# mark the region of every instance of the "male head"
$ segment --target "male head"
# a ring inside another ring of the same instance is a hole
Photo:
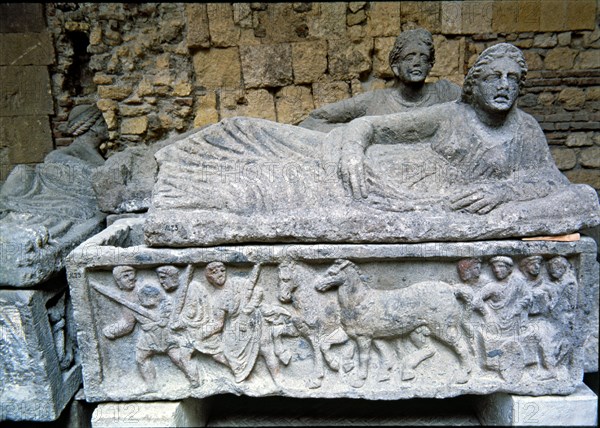
[[[219,262],[211,262],[206,266],[205,271],[205,276],[207,280],[212,286],[220,288],[225,284],[227,275],[226,269],[223,263]]]
[[[396,39],[394,46],[389,55],[389,59],[390,65],[396,77],[406,84],[423,84],[435,61],[435,51],[431,34],[426,29],[416,29],[402,32]]]
[[[179,285],[179,269],[174,266],[170,265],[157,267],[156,271],[159,281],[159,282],[165,291],[171,292],[177,289]]]
[[[113,268],[113,276],[115,279],[117,285],[121,290],[130,291],[135,287],[136,281],[136,272],[134,268],[130,266],[117,266]]]
[[[507,278],[512,272],[514,263],[510,257],[502,256],[496,256],[489,259],[492,266],[492,270],[494,274],[498,280],[503,280]]]
[[[143,307],[151,309],[156,307],[160,302],[161,298],[161,294],[160,290],[156,287],[151,285],[145,285],[138,291],[138,298],[140,303]]]
[[[569,266],[569,263],[567,259],[561,256],[557,256],[548,261],[547,268],[548,272],[552,279],[557,280],[561,278],[566,272]]]
[[[459,276],[462,281],[467,283],[476,281],[479,279],[481,272],[481,260],[478,258],[465,258],[460,260],[457,264],[457,268]]]
[[[519,265],[522,272],[528,277],[533,279],[539,276],[541,269],[543,258],[540,256],[534,255],[536,256],[530,256],[522,259]]]

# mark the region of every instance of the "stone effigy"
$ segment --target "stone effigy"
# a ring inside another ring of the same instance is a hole
[[[122,219],[71,252],[68,268],[82,355],[86,399],[92,401],[170,400],[226,393],[260,396],[276,394],[297,397],[349,397],[375,399],[419,397],[448,397],[463,394],[485,394],[501,391],[528,395],[569,394],[580,384],[583,371],[583,345],[593,328],[585,315],[592,309],[598,290],[598,268],[595,243],[590,237],[574,242],[555,242],[506,240],[454,243],[394,244],[251,245],[177,249],[141,246],[143,219]],[[520,267],[535,263],[530,277]]]
[[[455,100],[459,98],[461,91],[458,85],[442,79],[433,83],[424,82],[435,63],[435,50],[431,33],[424,29],[416,29],[402,32],[397,38],[389,55],[389,63],[396,79],[393,87],[384,89],[366,92],[355,96],[349,99],[326,105],[313,111],[299,126],[309,129],[327,132],[350,121],[359,117],[391,114]]]
[[[70,146],[53,151],[46,156],[44,163],[35,166],[19,165],[12,171],[0,190],[0,246],[2,250],[2,264],[0,268],[0,284],[16,287],[25,287],[39,284],[64,268],[64,257],[81,242],[100,230],[105,216],[98,210],[90,179],[93,170],[103,164],[104,160],[97,150],[101,142],[107,138],[107,128],[101,113],[94,105],[76,106],[69,115],[68,132],[76,138]]]

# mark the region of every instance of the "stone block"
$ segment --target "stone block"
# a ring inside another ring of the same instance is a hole
[[[43,32],[41,33],[0,33],[0,65],[5,66],[50,65],[54,63],[54,48],[51,37],[49,32]]]
[[[354,43],[347,39],[337,39],[329,40],[328,45],[328,67],[330,76],[336,80],[350,80],[358,77],[370,71],[372,66],[371,57],[371,53],[373,46],[373,42],[371,38],[367,38],[359,43]]]
[[[544,48],[549,48],[554,47],[558,44],[556,34],[546,33],[536,34],[533,43],[533,47]]]
[[[567,1],[566,22],[567,29],[572,31],[577,30],[593,30],[596,28],[597,4],[596,0],[580,0],[576,1]]]
[[[579,156],[579,160],[581,165],[588,168],[600,168],[600,147],[592,147],[590,148],[585,148],[580,151]]]
[[[194,120],[194,127],[199,127],[218,122],[219,118],[217,107],[217,95],[215,91],[209,91],[204,95],[198,96],[197,101],[197,108]]]
[[[241,87],[241,71],[240,58],[238,48],[219,49],[200,50],[193,55],[193,63],[196,76],[196,84],[204,87],[207,89],[230,88],[237,88]]]
[[[53,148],[52,135],[48,116],[20,116],[16,117],[0,117],[0,150],[5,150],[7,153],[6,161],[10,164],[15,164],[38,163],[43,162],[44,158]]]
[[[593,146],[592,133],[575,132],[569,134],[566,140],[565,145],[569,147]]]
[[[462,66],[464,62],[465,41],[463,37],[459,38],[447,39],[441,35],[434,35],[433,39],[436,52],[436,62],[430,73],[430,76],[435,77],[440,77],[444,78],[451,75],[462,74]]]
[[[44,14],[44,7],[43,3],[33,3],[29,4],[23,3],[4,3],[0,5],[0,33],[40,33],[46,29],[46,24]]]
[[[148,127],[148,120],[147,116],[138,117],[128,118],[123,119],[121,123],[121,134],[127,134],[140,135],[145,133]]]
[[[54,114],[54,106],[51,91],[49,74],[46,66],[0,66],[0,105],[0,116],[29,116]]]
[[[539,31],[540,21],[541,0],[518,0],[517,21],[517,25],[516,30],[519,32],[535,32]]]
[[[314,12],[307,16],[308,34],[313,38],[327,40],[346,36],[346,3],[342,2],[334,2],[330,3],[313,3]]]
[[[475,0],[473,1],[461,2],[461,34],[468,34],[489,33],[492,27],[493,9],[493,5],[494,1],[488,0]]]
[[[577,169],[565,172],[565,174],[572,183],[576,183],[587,184],[597,190],[600,190],[600,170],[586,169]]]
[[[236,26],[233,20],[233,14],[232,5],[228,3],[209,3],[207,6],[207,12],[209,27],[211,45],[217,47],[230,47],[237,46],[240,35],[240,28]]]
[[[552,70],[565,70],[572,69],[574,64],[575,57],[577,56],[578,51],[567,47],[556,47],[548,52],[545,58],[544,62],[547,69]]]
[[[443,15],[442,2],[434,1],[409,1],[405,2],[400,2],[401,20],[403,30],[412,29],[419,27],[424,28],[434,33],[439,31],[440,26],[444,19]],[[398,35],[399,31],[395,34]]]
[[[566,25],[567,7],[568,1],[562,0],[546,0],[540,10],[540,24],[539,29],[540,31],[551,32],[570,30]]]
[[[553,157],[557,167],[561,170],[567,170],[571,169],[575,167],[577,163],[577,159],[575,151],[572,149],[556,148],[550,150]]]
[[[528,70],[539,70],[543,69],[544,66],[543,61],[541,57],[538,53],[530,51],[526,51],[524,52],[523,52],[528,68]]]
[[[292,43],[292,58],[294,83],[313,83],[322,77],[327,70],[327,42],[324,40],[311,41]]]
[[[254,245],[183,248],[152,248],[141,245],[143,219],[126,219],[117,221],[71,253],[68,268],[82,358],[86,399],[91,402],[173,400],[232,392],[252,396],[345,397],[387,400],[416,397],[449,397],[464,394],[489,394],[500,391],[528,395],[571,394],[580,386],[583,370],[583,342],[592,333],[587,314],[597,309],[598,269],[595,241],[587,237],[571,242],[505,240],[453,243],[334,245]],[[486,293],[509,287],[513,294],[508,307],[488,301]],[[503,324],[494,318],[504,306],[514,315],[513,323]],[[508,283],[491,267],[499,263],[510,263]],[[560,306],[550,306],[545,293],[560,293]],[[223,314],[211,318],[206,311],[217,306]],[[466,266],[478,262],[476,273],[467,275]],[[272,174],[281,174],[280,165],[273,165]],[[247,168],[239,173],[256,174],[256,169]],[[539,270],[529,270],[529,263],[536,262]]]
[[[596,87],[590,87],[586,89],[586,100],[589,101],[600,101],[600,86]]]
[[[560,92],[558,96],[558,100],[562,105],[564,109],[568,111],[577,110],[581,108],[584,104],[586,99],[585,93],[582,89],[569,87],[564,89]]]
[[[229,118],[239,116],[243,116],[252,117],[276,121],[275,105],[273,95],[264,89],[241,91],[243,90],[222,90],[220,94],[220,111],[221,119]]]
[[[187,22],[187,35],[186,41],[189,49],[200,48],[206,48],[210,47],[210,39],[209,24],[206,4],[192,3],[187,3],[185,6],[185,11]]]
[[[306,40],[307,36],[314,37],[308,26],[308,19],[315,18],[315,13],[310,11],[308,15],[294,11],[292,3],[274,3],[269,5],[268,9],[264,12],[255,15],[258,17],[257,28],[264,32],[264,43],[270,44],[274,44]]]
[[[493,3],[492,30],[495,32],[499,32],[512,33],[517,31],[517,21],[519,10],[519,5],[517,1],[513,0],[514,1],[496,1]]]
[[[132,92],[132,86],[125,84],[117,84],[113,85],[102,85],[98,86],[98,96],[101,98],[105,98],[119,101],[123,100],[129,96]]]
[[[374,39],[373,73],[376,77],[383,78],[393,78],[394,76],[389,63],[389,55],[394,45],[396,37],[378,37]]]
[[[279,90],[276,95],[275,99],[277,115],[277,121],[282,123],[297,124],[307,117],[310,112],[314,109],[314,104],[310,88],[303,86],[288,86]]]
[[[372,2],[367,12],[367,34],[371,37],[386,37],[391,36],[395,37],[399,35],[401,31],[401,14],[400,9],[402,5],[398,2]]]
[[[446,1],[441,3],[441,32],[444,34],[461,34],[462,30],[462,2],[454,1]]]
[[[355,13],[349,12],[347,15],[347,24],[348,26],[352,26],[359,25],[363,23],[367,20],[366,12],[362,9],[360,10],[359,10]]]
[[[141,427],[193,427],[206,426],[208,418],[208,405],[204,400],[189,399],[175,402],[141,402],[119,403],[114,402],[98,404],[91,417],[92,428]]]
[[[575,69],[596,69],[600,68],[600,51],[596,50],[589,50],[587,51],[581,51],[577,57],[575,63]]]
[[[316,109],[326,104],[333,103],[348,98],[350,95],[350,88],[347,82],[339,81],[333,81],[331,82],[317,82],[312,85],[313,89],[313,97]]]
[[[0,361],[0,421],[6,420],[51,421],[57,419],[67,404],[80,387],[81,381],[81,369],[76,352],[75,331],[73,323],[72,306],[66,290],[66,283],[61,285],[57,283],[51,291],[31,290],[16,290],[4,289],[0,290],[0,347],[2,354]]]
[[[477,408],[479,418],[483,425],[498,426],[597,426],[598,399],[592,390],[582,383],[575,392],[567,396],[543,396],[539,397],[521,396],[499,393],[484,397],[478,399]]]
[[[285,86],[293,83],[292,58],[292,49],[290,44],[285,44],[267,45],[245,46],[240,47],[241,60],[244,79],[244,86],[248,88],[271,87],[276,87]]]

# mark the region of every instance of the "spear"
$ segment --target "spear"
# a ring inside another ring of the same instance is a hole
[[[143,307],[132,302],[128,300],[118,293],[100,284],[90,281],[90,285],[96,290],[103,295],[118,303],[119,303],[137,313],[153,321],[157,322],[160,320],[155,314]]]
[[[183,278],[181,282],[181,290],[179,294],[180,298],[177,302],[177,307],[173,311],[171,315],[171,325],[173,325],[180,316],[187,296],[187,292],[192,279],[194,268],[191,264],[188,264],[184,273]]]

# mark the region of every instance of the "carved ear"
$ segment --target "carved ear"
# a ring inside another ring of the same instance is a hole
[[[391,68],[395,76],[398,77],[400,73],[399,74],[399,69],[397,65],[391,65]]]

